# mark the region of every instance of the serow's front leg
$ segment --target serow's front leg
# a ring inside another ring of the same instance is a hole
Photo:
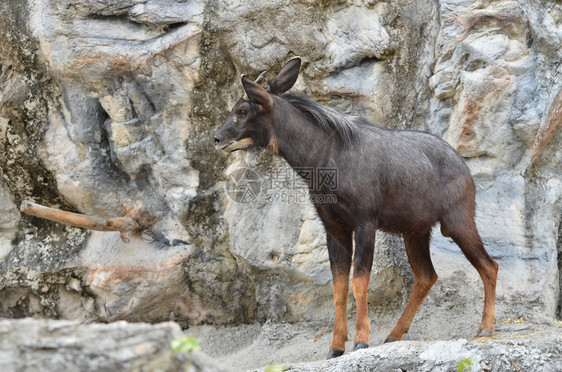
[[[355,232],[355,241],[354,266],[352,284],[353,292],[356,303],[356,331],[354,341],[354,350],[366,348],[369,346],[369,342],[370,324],[368,315],[367,296],[371,269],[373,261],[374,247],[376,231],[376,224],[370,223],[358,226]]]
[[[352,250],[352,233],[350,229],[349,231],[343,231],[338,234],[328,232],[327,241],[328,248],[333,279],[333,297],[335,308],[335,319],[333,337],[327,359],[342,356],[345,350],[345,343],[348,331],[347,326],[347,302],[349,283],[349,276],[351,264]]]

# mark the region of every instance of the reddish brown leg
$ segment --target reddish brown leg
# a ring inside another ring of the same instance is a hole
[[[345,342],[348,334],[347,321],[347,302],[349,282],[349,269],[347,273],[339,271],[334,275],[333,290],[333,295],[335,310],[335,317],[333,339],[330,348],[330,354],[334,354],[332,357],[341,352],[340,356],[345,350]]]
[[[402,339],[403,334],[407,332],[413,320],[416,313],[427,294],[437,279],[437,274],[436,274],[431,261],[429,249],[430,233],[422,236],[403,236],[408,257],[414,276],[414,287],[407,305],[403,313],[395,326],[388,336],[385,342],[390,342]]]
[[[376,231],[376,225],[369,223],[358,227],[355,232],[354,274],[353,275],[352,286],[355,299],[357,312],[356,317],[356,331],[354,341],[354,350],[365,348],[369,346],[370,323],[368,315],[367,296],[371,269],[373,261],[374,246]]]
[[[332,358],[340,356],[345,352],[345,343],[348,331],[347,326],[347,302],[352,252],[352,231],[347,229],[331,227],[328,231],[327,242],[333,279],[333,296],[335,308],[335,318],[333,338],[327,358]]]
[[[368,316],[367,297],[367,292],[369,283],[370,275],[366,274],[367,275],[354,275],[352,282],[353,293],[355,298],[357,311],[356,318],[356,331],[354,341],[354,349],[358,349],[368,347],[369,343],[370,324]]]
[[[474,222],[464,225],[463,231],[451,233],[451,236],[460,248],[471,264],[475,267],[483,282],[484,288],[484,308],[481,323],[478,329],[477,336],[492,336],[494,331],[496,287],[498,269],[498,265],[488,254],[484,248]]]

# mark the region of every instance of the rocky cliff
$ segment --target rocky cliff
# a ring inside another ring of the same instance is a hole
[[[0,316],[9,317],[33,316],[74,319],[84,322],[124,320],[154,322],[174,319],[181,324],[235,324],[257,321],[328,321],[332,315],[330,273],[323,229],[286,163],[267,152],[225,155],[214,150],[212,137],[241,93],[240,73],[256,76],[263,70],[275,71],[292,56],[300,55],[305,63],[296,88],[342,112],[366,116],[372,122],[391,128],[425,130],[446,139],[466,159],[477,185],[477,223],[487,250],[499,263],[497,317],[551,322],[560,315],[561,296],[562,212],[562,4],[552,0],[363,1],[85,0],[4,0],[0,5]],[[437,227],[433,237],[432,256],[440,278],[421,309],[412,331],[418,322],[429,338],[451,333],[451,327],[439,327],[444,318],[466,337],[476,330],[481,310],[482,287],[478,276],[453,242],[441,236]],[[412,279],[400,238],[378,235],[369,301],[374,323],[395,321],[411,289]],[[131,216],[146,228],[126,245],[116,233],[86,231],[20,214],[19,203],[27,199],[56,208],[103,217]],[[242,200],[228,191],[240,169],[250,169],[260,192]]]

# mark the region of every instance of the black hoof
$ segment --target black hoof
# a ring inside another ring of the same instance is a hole
[[[330,350],[326,358],[326,359],[330,359],[338,357],[344,354],[344,350],[334,349],[330,349]]]
[[[355,351],[360,349],[364,349],[369,347],[369,344],[368,344],[364,342],[355,342],[353,350]]]
[[[491,331],[486,329],[482,329],[477,333],[477,337],[489,337],[493,336],[493,331]]]
[[[398,341],[394,338],[386,338],[384,342],[384,343],[388,343]]]

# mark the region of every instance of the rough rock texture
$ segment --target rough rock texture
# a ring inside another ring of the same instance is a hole
[[[227,333],[219,331],[214,336],[225,339],[221,345],[223,350],[218,350],[210,343],[202,342],[203,352],[194,351],[190,354],[173,354],[170,341],[184,337],[177,323],[169,322],[153,325],[120,321],[109,324],[81,324],[77,321],[25,319],[0,319],[0,367],[2,371],[164,371],[215,372],[248,370],[247,365],[256,361],[256,357],[268,350],[271,359],[271,349],[278,349],[286,341],[297,342],[299,337],[309,337],[310,328],[297,331],[298,325],[283,325],[270,323],[263,326],[257,340],[262,346],[257,350],[251,343],[260,325],[255,324],[252,330],[245,325],[245,334],[231,330]],[[512,324],[508,333],[494,339],[457,339],[445,341],[404,341],[381,345],[350,353],[334,360],[305,363],[271,363],[280,365],[291,371],[458,371],[458,363],[464,363],[467,371],[557,371],[562,369],[562,335],[559,328],[529,329],[529,325]],[[216,354],[229,348],[228,342],[239,351],[228,360],[215,361],[204,353],[208,350]],[[301,356],[293,346],[293,355],[288,356],[287,360],[298,360]],[[317,345],[302,345],[306,348],[312,348]]]
[[[458,371],[456,364],[464,358],[472,359],[473,370],[493,371],[500,370],[533,370],[560,371],[560,344],[562,321],[553,325],[535,324],[520,318],[499,320],[493,338],[482,338],[466,337],[458,333],[444,333],[434,338],[435,327],[450,329],[444,316],[439,324],[428,327],[413,326],[408,333],[409,341],[394,342],[392,347],[383,343],[388,331],[379,327],[381,319],[377,317],[370,325],[376,329],[367,352],[353,352],[353,338],[347,339],[345,356],[334,360],[325,360],[326,346],[332,341],[331,327],[322,322],[281,323],[277,322],[255,323],[249,325],[227,326],[203,325],[189,328],[188,332],[201,340],[202,350],[219,363],[240,371],[250,371],[263,370],[266,365],[279,365],[290,366],[296,371],[370,370],[393,371]],[[421,359],[423,350],[432,350],[431,356]],[[350,320],[347,327],[351,328],[355,325]]]
[[[562,348],[560,344],[562,337],[559,330],[551,330],[545,335],[534,334],[518,338],[510,338],[490,340],[470,340],[462,339],[447,341],[404,341],[381,345],[376,347],[357,351],[329,361],[296,364],[290,365],[287,371],[311,372],[336,371],[370,371],[467,371],[522,372],[531,370],[536,371],[558,371],[562,369]]]
[[[330,273],[322,227],[286,164],[268,153],[224,155],[213,150],[212,136],[241,92],[239,73],[254,75],[267,68],[274,72],[291,56],[300,55],[305,62],[296,88],[346,113],[360,114],[386,127],[422,129],[443,137],[465,157],[477,183],[477,222],[486,248],[499,263],[497,319],[521,317],[548,322],[560,315],[562,176],[562,48],[561,3],[547,0],[493,1],[366,1],[80,0],[3,0],[0,9],[0,315],[9,317],[40,316],[75,319],[85,322],[118,320],[147,321],[177,320],[183,326],[202,323],[232,324],[254,321],[327,321],[332,315]],[[454,332],[468,338],[477,326],[481,310],[482,283],[454,243],[442,237],[437,227],[431,250],[440,279],[421,309],[416,321],[428,336],[437,337]],[[379,234],[369,296],[372,318],[389,329],[407,298],[412,281],[400,238]],[[118,233],[93,233],[21,215],[16,208],[25,199],[68,210],[108,217],[128,214],[147,228],[129,244],[121,243]],[[240,202],[224,191],[232,180],[227,175],[240,168],[251,168],[260,180],[260,195]]]
[[[154,325],[144,324],[132,324],[122,321],[109,324],[100,324],[84,325],[74,321],[36,320],[28,318],[19,320],[0,319],[0,368],[5,372],[20,371],[167,371],[219,372],[228,370],[219,366],[202,353],[195,351],[190,354],[174,354],[171,347],[172,340],[182,338],[180,326],[171,322]]]

